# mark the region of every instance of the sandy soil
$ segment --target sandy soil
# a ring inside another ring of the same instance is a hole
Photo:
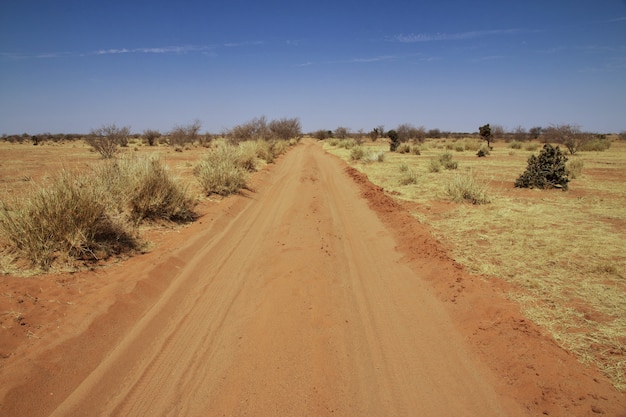
[[[2,277],[0,285],[0,416],[160,415],[223,416],[341,415],[346,416],[580,416],[595,415],[626,416],[626,395],[617,392],[605,378],[556,346],[540,329],[522,318],[515,304],[502,297],[507,287],[465,273],[421,224],[415,221],[404,207],[312,141],[307,141],[255,176],[251,190],[218,203],[206,201],[201,205],[202,219],[186,228],[151,235],[157,246],[150,253],[95,271],[30,278]]]

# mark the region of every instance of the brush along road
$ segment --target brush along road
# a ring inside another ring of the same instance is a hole
[[[394,237],[360,194],[359,187],[346,172],[344,164],[310,140],[292,149],[262,180],[257,188],[224,203],[224,213],[193,228],[180,247],[140,268],[129,266],[126,274],[145,274],[134,290],[148,293],[150,302],[131,323],[122,325],[125,305],[131,317],[139,300],[119,300],[71,343],[77,357],[66,349],[48,363],[58,364],[48,372],[53,383],[34,380],[8,394],[3,405],[18,415],[91,416],[329,416],[505,416],[526,415],[527,411],[505,393],[493,372],[472,353],[428,281],[401,259]],[[111,346],[99,339],[118,338]]]

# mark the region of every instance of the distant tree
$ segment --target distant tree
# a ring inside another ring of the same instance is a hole
[[[390,150],[391,152],[395,152],[400,144],[401,143],[399,139],[398,133],[394,130],[393,129],[388,132],[387,133],[387,137],[391,139],[390,146]]]
[[[547,143],[556,143],[564,145],[568,150],[570,154],[574,154],[581,149],[592,139],[592,135],[586,132],[582,132],[579,126],[567,124],[561,125],[553,125],[543,130],[544,141]]]
[[[504,139],[506,135],[506,131],[503,126],[499,125],[491,125],[491,132],[493,141],[498,140]]]
[[[526,141],[528,137],[528,135],[526,131],[522,126],[519,126],[514,129],[513,134],[513,139],[520,142]]]
[[[426,134],[425,133],[425,129],[422,127],[417,128],[412,125],[408,123],[404,123],[399,125],[396,129],[397,135],[398,133],[398,138],[400,142],[406,142],[412,140],[416,141],[421,142],[425,139]]]
[[[127,143],[130,132],[130,127],[118,127],[114,124],[109,125],[105,125],[97,129],[92,129],[86,140],[89,145],[100,154],[103,158],[108,159],[113,158],[117,151],[118,146],[122,143]]]
[[[295,139],[300,139],[302,135],[301,125],[298,118],[292,118],[290,119],[284,118],[277,120],[272,120],[268,126],[271,138],[276,139],[286,140]]]
[[[148,129],[149,130],[144,130],[143,135],[143,136],[146,140],[147,141],[149,146],[155,146],[156,144],[157,139],[161,136],[161,134],[158,130],[154,130]]]
[[[175,126],[169,133],[169,139],[168,141],[170,146],[182,146],[193,143],[198,139],[198,135],[201,128],[201,122],[197,119],[190,124],[183,126]]]
[[[234,127],[227,133],[228,138],[231,143],[238,143],[242,141],[255,140],[266,140],[270,139],[270,131],[268,127],[266,116],[261,116]]]
[[[427,137],[434,139],[436,139],[441,138],[442,134],[440,130],[441,129],[429,129],[427,133]]]
[[[479,128],[479,134],[481,138],[487,142],[487,145],[489,149],[493,149],[491,145],[491,143],[493,139],[491,128],[489,124],[486,124],[480,127]]]
[[[311,135],[316,139],[319,140],[323,140],[327,139],[332,136],[329,133],[329,131],[325,130],[322,129],[315,132]]]
[[[531,128],[530,128],[528,133],[530,137],[533,140],[538,140],[542,132],[542,127],[536,126]]]
[[[350,131],[348,128],[340,126],[341,127],[337,127],[334,132],[334,137],[339,139],[343,139],[347,138],[350,132]]]

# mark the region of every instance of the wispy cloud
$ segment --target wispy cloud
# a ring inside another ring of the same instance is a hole
[[[226,48],[231,48],[260,45],[264,44],[264,41],[244,41],[246,42],[227,43],[212,45],[179,45],[160,47],[118,48],[100,49],[87,52],[69,52],[27,53],[0,52],[0,59],[9,60],[40,59],[46,58],[79,57],[134,54],[168,54],[175,55],[192,54],[215,55],[218,50]]]
[[[384,61],[392,60],[397,58],[397,56],[393,55],[384,55],[386,56],[381,56],[365,58],[356,58],[345,61],[341,61],[343,62],[348,63],[368,63]]]
[[[624,17],[621,17],[610,19],[605,22],[609,23],[613,23],[626,21],[626,16],[622,16]]]
[[[485,30],[449,33],[440,33],[404,34],[395,35],[390,39],[393,41],[404,43],[434,42],[435,41],[448,41],[472,39],[480,37],[502,35],[508,35],[521,32],[519,29],[505,29],[501,30]]]
[[[152,47],[150,48],[133,48],[105,49],[94,51],[93,54],[99,55],[132,54],[181,54],[197,52],[207,52],[216,48],[213,46],[199,46],[187,45],[185,46]]]

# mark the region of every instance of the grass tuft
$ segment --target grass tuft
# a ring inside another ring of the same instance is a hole
[[[247,180],[245,171],[239,164],[239,155],[237,150],[234,146],[225,144],[219,144],[218,147],[208,152],[195,168],[194,173],[197,179],[207,195],[216,194],[225,196],[236,193],[241,189],[246,187]]]
[[[447,196],[453,201],[458,203],[465,202],[469,202],[473,204],[487,204],[492,201],[485,184],[481,183],[471,174],[457,174],[446,184],[444,189]]]

